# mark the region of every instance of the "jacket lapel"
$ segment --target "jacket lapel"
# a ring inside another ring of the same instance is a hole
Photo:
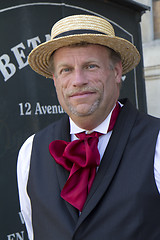
[[[79,218],[75,231],[77,230],[80,225],[89,214],[95,207],[98,203],[102,197],[103,195],[107,190],[113,178],[120,163],[121,158],[131,131],[137,116],[137,110],[127,101],[125,105],[121,110],[116,123],[111,137],[100,165],[99,169],[97,173],[93,184],[85,204],[81,215]]]
[[[65,115],[63,118],[62,117],[58,123],[56,130],[54,134],[55,135],[55,139],[62,140],[69,142],[71,141],[70,136],[70,131],[69,120],[68,116]],[[56,168],[58,180],[59,182],[60,187],[61,191],[66,182],[69,175],[68,171],[66,170],[61,166],[57,164],[56,163]],[[78,217],[78,211],[71,205],[68,202],[64,201],[66,205],[68,210],[72,217],[75,222],[76,223],[77,223]]]

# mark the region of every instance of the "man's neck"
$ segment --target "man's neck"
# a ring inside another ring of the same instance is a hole
[[[99,118],[99,122],[97,118],[95,119],[93,118],[93,114],[92,116],[72,118],[71,116],[70,120],[71,119],[70,123],[71,122],[77,126],[76,128],[78,129],[79,128],[85,131],[91,131],[98,127],[99,126],[108,118],[110,119],[111,114],[115,106],[114,104],[114,106],[108,114],[104,115],[104,117]]]

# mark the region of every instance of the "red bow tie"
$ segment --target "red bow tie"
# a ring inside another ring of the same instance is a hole
[[[61,197],[75,207],[80,211],[82,211],[85,202],[87,197],[90,190],[96,174],[96,170],[100,163],[100,155],[97,147],[100,135],[103,134],[96,132],[90,134],[86,134],[83,132],[75,135],[80,139],[71,142],[67,142],[62,140],[56,140],[50,143],[49,148],[50,153],[57,163],[64,167],[64,168],[70,172],[68,179],[61,192]],[[108,131],[112,130],[118,116],[120,109],[118,102],[112,113],[112,114]]]

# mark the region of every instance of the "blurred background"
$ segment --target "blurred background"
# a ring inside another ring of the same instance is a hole
[[[160,0],[139,0],[138,3],[144,4],[150,7],[150,10],[146,11],[146,13],[142,15],[141,27],[142,31],[142,44],[143,48],[144,66],[144,75],[146,87],[147,109],[148,113],[154,116],[159,117],[160,117],[160,62]]]
[[[0,203],[0,240],[27,240],[27,234],[25,230],[24,222],[20,211],[19,204],[16,173],[18,151],[26,138],[43,128],[63,115],[63,112],[58,102],[52,80],[46,79],[35,73],[31,69],[28,65],[27,58],[30,51],[36,46],[42,42],[49,40],[50,36],[50,30],[54,22],[65,16],[73,14],[93,14],[104,17],[112,23],[118,36],[125,38],[135,44],[142,56],[142,60],[137,68],[126,74],[125,79],[122,84],[121,97],[128,97],[135,106],[140,110],[148,113],[153,116],[160,117],[160,11],[160,0],[142,0],[140,1],[128,0],[44,0],[0,0],[0,30],[1,28],[0,49],[0,190],[1,194]]]

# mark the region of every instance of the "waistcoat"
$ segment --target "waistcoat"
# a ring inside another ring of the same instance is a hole
[[[144,114],[140,113],[127,101],[121,111],[119,115],[108,145],[103,157],[98,171],[82,212],[80,215],[75,208],[61,198],[60,193],[68,177],[68,172],[60,166],[55,163],[54,159],[50,156],[48,148],[50,142],[57,139],[69,141],[69,123],[67,116],[49,126],[35,135],[32,151],[29,178],[27,187],[29,196],[31,200],[32,212],[32,219],[34,234],[34,240],[112,240],[160,240],[160,195],[157,188],[154,177],[154,159],[156,142],[160,127],[160,121],[157,119]]]

